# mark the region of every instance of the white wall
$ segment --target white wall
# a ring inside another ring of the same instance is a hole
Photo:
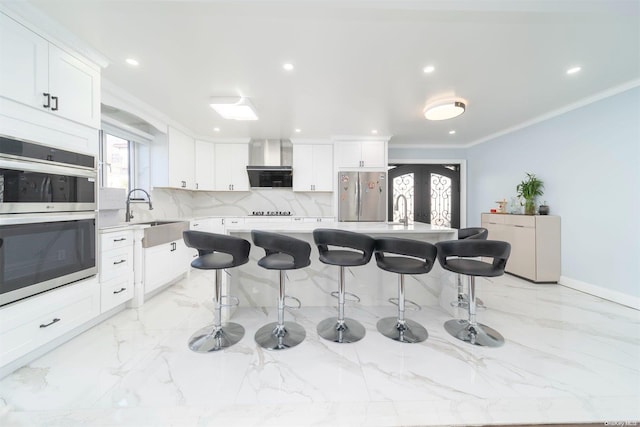
[[[516,195],[516,186],[525,176],[526,171],[534,173],[545,182],[545,192],[541,199],[547,201],[553,214],[562,216],[562,276],[566,282],[583,284],[585,289],[592,286],[636,297],[640,295],[640,170],[640,87],[620,93],[548,120],[469,148],[467,152],[468,170],[468,226],[479,226],[480,214],[495,206],[495,201]]]

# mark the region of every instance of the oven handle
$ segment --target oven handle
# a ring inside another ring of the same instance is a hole
[[[43,180],[42,185],[42,187],[40,192],[41,198],[41,202],[46,203],[51,203],[53,200],[52,194],[53,192],[53,187],[51,178],[48,176]]]
[[[83,169],[65,166],[57,164],[44,163],[19,160],[0,157],[0,168],[1,168],[48,174],[64,175],[77,177],[96,178],[97,174],[95,170],[91,169]]]
[[[43,214],[44,213],[26,214],[18,214],[0,215],[0,226],[7,225],[14,225],[34,223],[56,222],[77,220],[96,219],[96,215],[95,211],[85,211],[81,212],[54,212]]]

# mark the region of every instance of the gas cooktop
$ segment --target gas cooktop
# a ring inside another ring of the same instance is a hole
[[[251,216],[291,216],[291,211],[253,211]]]

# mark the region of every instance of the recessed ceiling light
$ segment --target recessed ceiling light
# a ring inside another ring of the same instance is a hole
[[[301,131],[301,129],[297,128],[295,130],[296,133],[300,133]]]
[[[465,101],[459,98],[454,98],[450,99],[446,99],[435,101],[427,105],[424,110],[424,115],[427,120],[445,120],[454,118],[464,113],[466,108]]]
[[[450,130],[449,133],[451,135],[455,134],[457,132],[454,130]]]
[[[581,69],[581,67],[580,66],[577,66],[567,69],[566,73],[570,75],[570,74],[574,74],[580,71]]]
[[[258,118],[255,110],[249,99],[241,96],[234,97],[212,97],[210,100],[210,106],[221,116],[226,119],[239,120],[258,120]]]
[[[372,134],[376,134],[379,132],[375,129],[374,129],[372,130],[371,131]]]
[[[213,130],[216,132],[220,132],[220,128],[219,127],[215,127]]]
[[[283,69],[287,71],[292,71],[294,69],[294,65],[291,63],[284,63],[283,65]]]
[[[433,66],[425,66],[427,67],[423,68],[423,72],[429,74],[427,73],[432,73],[435,69],[435,67]]]
[[[132,58],[127,58],[126,61],[126,63],[132,66],[138,66],[139,64],[139,63],[136,59]]]

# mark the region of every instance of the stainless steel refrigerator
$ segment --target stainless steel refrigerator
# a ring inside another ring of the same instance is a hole
[[[342,171],[338,173],[339,203],[338,221],[358,221],[381,222],[386,221],[387,172],[372,172]]]

